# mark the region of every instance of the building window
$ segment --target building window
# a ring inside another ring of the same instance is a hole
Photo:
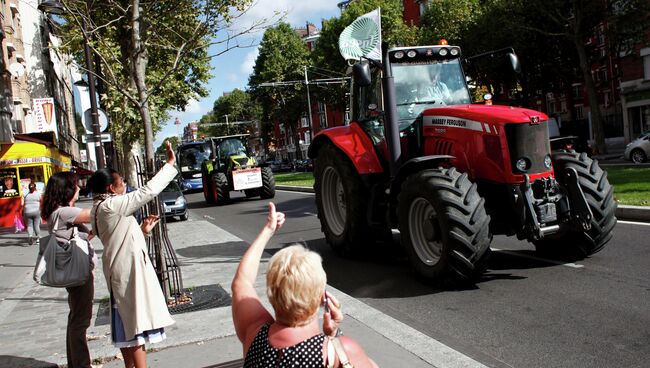
[[[561,100],[561,112],[567,112],[567,105],[566,100]]]
[[[576,120],[580,120],[584,119],[584,116],[583,105],[575,105],[574,108],[575,108]]]
[[[580,84],[576,84],[572,86],[572,91],[574,99],[575,98],[582,98],[583,94],[582,85]]]
[[[644,78],[645,80],[649,80],[650,78],[650,55],[647,55],[643,57],[644,73]]]
[[[425,13],[428,8],[429,2],[429,0],[418,0],[419,6],[420,16],[421,16]]]

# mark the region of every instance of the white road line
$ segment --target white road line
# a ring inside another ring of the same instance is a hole
[[[314,213],[308,212],[304,212],[303,214],[310,216],[315,216],[317,217],[318,215]]]
[[[639,222],[627,221],[617,220],[617,223],[619,223],[635,225],[650,226],[650,223]]]
[[[203,215],[203,217],[208,219],[211,220],[215,220],[215,218],[209,215]]]
[[[584,268],[584,265],[573,263],[569,263],[538,257],[520,253],[514,251],[504,250],[492,247],[492,251],[497,251],[502,253],[519,257],[533,260],[545,262],[577,269],[580,268]]]

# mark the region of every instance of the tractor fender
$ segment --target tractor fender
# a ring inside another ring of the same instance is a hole
[[[321,131],[313,140],[308,150],[308,157],[314,159],[318,156],[318,151],[323,144],[329,142],[340,149],[350,160],[355,167],[359,175],[383,173],[384,169],[382,166],[376,153],[374,145],[368,136],[358,124],[354,123],[349,125],[331,128]]]
[[[406,179],[409,176],[414,173],[431,168],[437,168],[441,162],[448,162],[456,157],[455,156],[447,155],[432,155],[428,156],[423,156],[414,158],[401,165],[397,174],[393,180],[390,187],[389,201],[390,205],[389,214],[391,223],[396,225],[398,223],[397,214],[397,200],[402,184]]]

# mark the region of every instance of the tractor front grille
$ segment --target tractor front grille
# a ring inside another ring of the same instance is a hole
[[[505,128],[510,156],[510,161],[513,173],[520,173],[516,168],[515,163],[521,158],[527,158],[530,162],[530,167],[526,173],[536,173],[550,171],[544,165],[545,156],[550,154],[550,145],[548,135],[548,129],[546,123],[542,122],[541,124],[519,123],[507,124]]]

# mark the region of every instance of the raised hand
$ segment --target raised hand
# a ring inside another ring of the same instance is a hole
[[[176,161],[176,157],[171,143],[170,141],[166,141],[166,149],[167,159],[167,163],[171,165],[175,165]]]
[[[281,228],[285,221],[285,214],[281,212],[276,212],[275,206],[273,202],[269,202],[268,208],[269,212],[267,218],[266,228],[274,232]]]

